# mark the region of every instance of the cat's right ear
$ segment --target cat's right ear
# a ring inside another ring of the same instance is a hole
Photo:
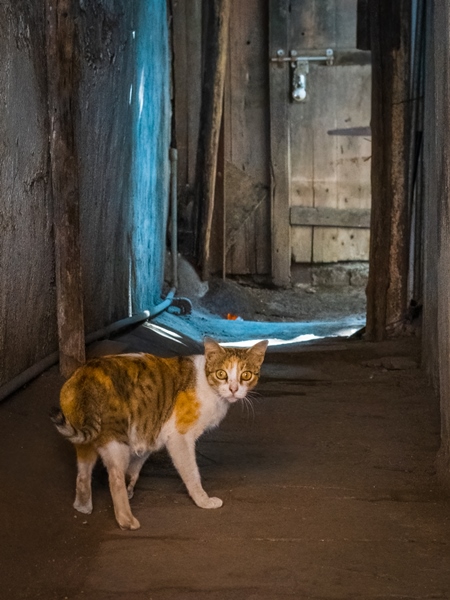
[[[219,356],[225,352],[225,351],[216,341],[211,338],[205,336],[204,340],[205,356],[208,357]]]

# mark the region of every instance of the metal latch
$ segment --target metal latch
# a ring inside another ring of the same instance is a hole
[[[305,101],[306,97],[306,76],[309,72],[309,62],[326,62],[327,66],[332,66],[334,61],[334,54],[333,49],[329,48],[326,51],[326,56],[299,56],[297,51],[293,50],[291,51],[289,56],[285,56],[285,52],[281,49],[277,51],[277,57],[270,58],[271,62],[276,62],[280,63],[289,62],[293,68],[292,79],[292,90],[291,95],[293,100],[297,102]]]

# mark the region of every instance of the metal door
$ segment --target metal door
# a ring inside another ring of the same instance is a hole
[[[289,283],[292,263],[326,263],[368,260],[370,205],[370,88],[371,74],[369,54],[356,50],[356,0],[270,0],[269,37],[272,196],[272,276],[275,283],[282,285]]]

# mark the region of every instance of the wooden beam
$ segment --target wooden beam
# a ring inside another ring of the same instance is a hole
[[[60,367],[61,372],[66,378],[85,361],[85,347],[79,228],[79,177],[75,130],[77,81],[76,42],[74,11],[74,0],[46,0],[46,14],[47,20],[46,43],[48,83],[48,99],[50,138],[51,184],[54,212],[56,285]]]
[[[202,115],[202,124],[199,142],[199,151],[198,170],[199,176],[197,198],[199,203],[200,231],[198,254],[201,258],[202,275],[204,280],[208,279],[210,272],[211,248],[211,237],[214,206],[218,153],[223,107],[224,88],[228,49],[229,25],[231,5],[231,0],[214,0],[210,3],[207,28],[207,40],[205,48],[205,66],[203,82]]]
[[[281,62],[270,62],[270,124],[271,200],[271,275],[273,283],[278,286],[287,286],[290,282],[290,267],[291,257],[289,216],[290,194],[289,118],[289,84],[290,68],[289,63]],[[288,53],[288,38],[289,0],[270,0],[269,11],[269,59],[278,56],[279,52]]]
[[[357,39],[356,46],[359,50],[363,50],[370,51],[370,17],[369,6],[370,0],[357,0]]]
[[[202,0],[192,0],[187,1],[171,0],[172,22],[173,72],[173,101],[174,113],[173,117],[175,141],[178,154],[178,185],[179,245],[181,253],[186,256],[194,257],[195,251],[197,219],[190,205],[194,197],[196,182],[196,170],[202,90]]]
[[[409,219],[407,174],[408,156],[408,127],[409,93],[411,1],[407,0],[370,2],[370,30],[372,57],[372,117],[371,121],[372,141],[372,203],[369,277],[367,291],[367,337],[373,341],[387,338],[388,328],[402,319],[408,305],[407,292],[409,240]]]
[[[339,209],[328,207],[309,207],[293,206],[290,210],[290,225],[331,227],[366,228],[370,228],[370,209]]]

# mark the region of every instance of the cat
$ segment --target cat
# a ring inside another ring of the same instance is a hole
[[[88,514],[92,512],[91,476],[99,455],[107,469],[116,520],[122,529],[137,530],[141,525],[131,512],[130,503],[141,468],[151,452],[158,450],[165,446],[191,497],[198,507],[212,509],[222,507],[223,501],[216,497],[209,497],[202,486],[195,455],[195,442],[204,431],[217,426],[225,416],[231,404],[246,398],[247,394],[257,383],[267,347],[268,340],[260,341],[248,349],[223,347],[211,338],[204,338],[204,355],[170,358],[160,358],[146,353],[113,355],[92,359],[77,370],[63,386],[60,395],[60,407],[53,410],[51,417],[58,431],[75,445],[77,457],[76,497],[73,505],[76,510]]]

